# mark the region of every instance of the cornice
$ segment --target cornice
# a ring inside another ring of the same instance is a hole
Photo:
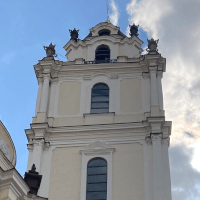
[[[22,177],[17,171],[15,168],[14,168],[10,170],[4,171],[0,168],[0,175],[1,179],[0,184],[0,188],[7,187],[12,187],[15,191],[20,197],[22,194],[23,191],[23,195],[26,195],[30,190],[26,183]],[[12,178],[7,179],[8,176],[12,176]]]

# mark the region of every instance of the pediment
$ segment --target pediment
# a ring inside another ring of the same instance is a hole
[[[86,146],[84,146],[81,150],[80,148],[80,152],[84,154],[88,154],[99,153],[99,154],[106,153],[110,153],[114,151],[116,149],[112,147],[104,142],[100,141],[96,141]]]
[[[93,37],[94,36],[98,36],[98,32],[103,29],[107,29],[111,31],[110,35],[111,33],[111,35],[114,34],[118,34],[118,31],[121,29],[118,27],[113,25],[111,22],[107,21],[105,22],[103,22],[98,24],[94,27],[90,29],[90,31]]]

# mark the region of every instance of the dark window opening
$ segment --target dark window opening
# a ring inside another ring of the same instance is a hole
[[[101,47],[97,48],[96,53],[95,60],[109,60],[110,58],[110,50],[108,46],[99,46]]]
[[[108,30],[104,29],[104,30],[99,31],[99,36],[110,35],[110,30]]]
[[[88,163],[87,170],[87,183],[86,196],[86,200],[106,200],[107,198],[107,163],[104,159],[100,158],[95,158]]]
[[[109,111],[109,88],[106,84],[102,83],[98,83],[100,84],[96,84],[92,89],[91,98],[91,113],[108,113]]]

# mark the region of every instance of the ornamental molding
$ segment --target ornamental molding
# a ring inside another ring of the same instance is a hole
[[[162,140],[162,144],[168,146],[169,148],[170,142],[170,138],[166,138]]]
[[[157,77],[162,78],[163,78],[163,71],[157,71]]]
[[[27,148],[29,152],[32,152],[34,148],[33,144],[27,144]]]
[[[150,74],[148,73],[142,73],[143,79],[150,79]]]
[[[38,77],[37,81],[38,79],[38,84],[42,84],[43,82],[43,77]]]
[[[158,68],[157,66],[149,66],[149,72],[156,73]]]
[[[157,133],[159,134],[151,134],[151,137],[152,141],[161,141],[162,137],[162,133]]]
[[[44,138],[40,138],[38,139],[32,139],[32,143],[27,145],[28,146],[28,150],[32,151],[33,150],[35,146],[42,146],[43,148],[43,150],[48,150],[50,146],[50,142],[46,142]]]
[[[53,78],[49,81],[51,81],[51,84],[57,84],[59,79],[57,78]]]
[[[115,148],[112,147],[104,142],[98,141],[96,141],[86,146],[81,149],[80,148],[80,153],[85,155],[89,155],[100,154],[105,155],[110,154],[115,151]]]
[[[146,142],[147,145],[151,145],[152,144],[152,140],[150,136],[148,136],[145,138]]]
[[[45,142],[45,139],[44,138],[40,138],[38,139],[32,139],[32,141],[35,147],[36,146],[43,146]]]
[[[49,81],[50,77],[50,73],[44,73],[42,74],[44,79],[48,79]]]
[[[6,142],[2,136],[0,134],[0,149],[9,160],[10,160],[11,154],[10,150]]]

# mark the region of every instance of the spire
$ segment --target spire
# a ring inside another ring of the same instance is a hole
[[[107,1],[105,0],[107,9],[107,18],[106,22],[111,23],[110,21],[109,14],[109,5]]]

